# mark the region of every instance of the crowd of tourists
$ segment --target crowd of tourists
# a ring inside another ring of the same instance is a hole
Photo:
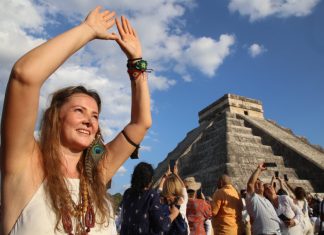
[[[160,180],[158,187],[153,187],[152,182],[154,171],[150,164],[142,162],[135,167],[131,182],[131,186],[124,194],[116,221],[117,229],[121,235],[141,234],[178,235],[277,235],[305,235],[324,234],[324,227],[322,227],[324,216],[324,203],[318,195],[313,196],[309,194],[301,187],[294,188],[286,181],[275,175],[270,182],[263,182],[261,178],[262,172],[268,169],[262,164],[258,165],[248,181],[245,189],[238,190],[233,184],[230,177],[225,174],[220,176],[217,182],[217,188],[211,197],[204,195],[201,190],[201,184],[192,176],[182,179],[179,175],[177,163],[172,170],[170,167]],[[276,188],[277,182],[280,188]]]

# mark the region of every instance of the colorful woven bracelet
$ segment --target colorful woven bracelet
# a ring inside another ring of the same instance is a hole
[[[130,60],[128,60],[127,66],[128,70],[128,74],[129,74],[131,80],[136,80],[139,76],[141,73],[146,72],[150,72],[153,70],[147,68],[147,61],[140,59],[142,58],[136,58],[140,60],[138,60],[134,63],[130,63]],[[132,59],[135,60],[137,59]]]
[[[130,80],[136,80],[141,74],[145,72],[146,71],[143,71],[135,69],[128,69],[127,71],[130,77]]]

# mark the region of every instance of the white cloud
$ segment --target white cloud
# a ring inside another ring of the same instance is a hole
[[[21,28],[25,28],[32,29],[36,31],[42,30],[43,23],[43,19],[38,10],[31,1],[25,0],[17,0],[13,1],[9,0],[1,0],[0,17],[1,20],[0,23],[1,27],[5,26],[8,28],[19,25]]]
[[[213,76],[220,65],[228,54],[221,55],[226,45],[218,47],[210,46],[211,50],[209,54],[214,53],[209,61],[208,56],[203,56],[207,51],[200,47],[190,49],[199,54],[203,66],[196,64],[189,60],[184,64],[182,60],[187,53],[186,48],[194,46],[194,42],[200,43],[201,38],[195,38],[181,29],[186,25],[182,18],[187,8],[191,8],[195,6],[195,1],[191,0],[159,0],[149,1],[139,0],[136,5],[130,0],[125,1],[110,1],[109,8],[115,10],[118,15],[127,14],[140,36],[144,47],[143,51],[146,59],[150,62],[150,66],[156,71],[155,80],[151,78],[150,86],[152,91],[157,90],[166,90],[175,85],[176,81],[160,74],[166,72],[173,71],[180,74],[185,81],[192,81],[188,69],[193,66],[207,76]],[[82,20],[87,11],[92,8],[96,4],[106,5],[106,1],[98,0],[93,3],[89,1],[70,0],[67,4],[65,0],[56,0],[55,5],[49,3],[52,1],[45,1],[51,10],[51,14],[62,14],[72,20]],[[94,53],[99,61],[106,61],[107,54],[100,43],[100,47],[92,47]],[[153,9],[159,9],[157,12]],[[216,40],[212,39],[217,44]]]
[[[223,62],[223,61],[230,53],[230,47],[234,44],[235,40],[234,36],[225,34],[220,36],[219,41],[215,41],[215,40],[211,38],[205,37],[200,38],[190,43],[189,48],[185,52],[185,59],[190,65],[195,67],[203,73],[209,76],[213,76],[218,68]]]
[[[176,83],[176,81],[172,79],[167,79],[166,77],[162,76],[156,76],[153,73],[149,75],[149,83],[150,89],[151,91],[160,90],[168,90],[170,87],[175,85]]]
[[[118,169],[117,173],[119,176],[123,176],[127,171],[127,169],[123,166],[122,166]]]
[[[222,35],[219,40],[204,37],[196,38],[183,30],[186,23],[182,18],[186,10],[194,6],[194,0],[155,0],[149,1],[139,0],[136,5],[132,0],[120,1],[109,1],[109,9],[115,9],[118,15],[125,14],[129,16],[132,23],[139,33],[143,46],[144,58],[149,61],[149,67],[154,69],[153,73],[149,74],[149,84],[151,92],[166,91],[177,84],[177,79],[182,78],[186,81],[192,81],[188,68],[194,68],[208,76],[213,76],[230,52],[230,47],[234,42],[234,37],[227,35]],[[110,140],[123,126],[129,122],[130,114],[130,84],[125,67],[126,58],[115,42],[95,40],[82,49],[72,57],[46,81],[41,91],[40,104],[40,111],[44,110],[49,101],[48,95],[57,89],[69,85],[81,84],[97,90],[103,100],[103,104],[100,122],[103,134],[106,141]],[[11,68],[16,60],[25,53],[43,42],[50,36],[54,36],[52,31],[63,28],[62,24],[67,23],[67,19],[75,25],[83,20],[90,9],[97,5],[106,6],[107,2],[102,0],[73,0],[69,1],[63,0],[44,0],[40,1],[24,0],[4,0],[1,3],[0,16],[0,110],[2,110],[5,89]],[[151,100],[153,111],[158,109],[154,105],[154,100]],[[171,78],[169,72],[173,73]],[[179,76],[174,76],[176,72]]]
[[[265,18],[269,16],[286,17],[295,16],[300,17],[309,15],[317,4],[321,1],[319,0],[230,0],[228,7],[231,12],[239,12],[241,15],[249,17],[250,21],[253,21]]]
[[[263,53],[265,53],[267,51],[265,47],[262,45],[260,45],[256,43],[252,44],[248,49],[248,51],[251,57],[254,58],[262,54]]]
[[[39,14],[36,7],[28,0],[19,0],[15,1],[5,0],[1,1],[0,14],[0,89],[0,110],[2,110],[6,86],[11,69],[12,66],[17,59],[29,50],[44,42],[44,38],[36,38],[28,34],[26,30],[37,32],[41,31],[43,22],[42,15]]]
[[[142,145],[140,148],[140,151],[143,151],[150,152],[152,148],[150,147],[152,146],[146,146]]]

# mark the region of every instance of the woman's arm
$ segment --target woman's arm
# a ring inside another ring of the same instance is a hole
[[[143,139],[147,131],[150,127],[152,123],[150,108],[150,98],[147,79],[147,72],[143,72],[135,79],[131,80],[132,101],[131,108],[131,119],[129,124],[124,128],[124,132],[133,143],[139,144]],[[118,169],[128,158],[135,149],[135,148],[126,138],[123,133],[119,133],[116,138],[107,144],[108,154],[99,164],[99,170],[102,174],[104,182],[107,182],[114,174]],[[122,24],[116,18],[116,23],[120,36],[116,41],[129,60],[132,61],[137,58],[142,58],[142,52],[139,37],[127,19],[122,16],[121,18]]]
[[[292,227],[298,224],[302,223],[303,219],[303,214],[301,210],[293,201],[289,196],[286,196],[287,203],[294,213],[296,215],[286,223],[288,227]]]
[[[171,174],[170,167],[171,166],[168,166],[168,170],[167,171],[161,178],[158,186],[158,190],[161,192],[162,192],[164,183],[167,177]]]
[[[91,11],[84,23],[46,42],[27,53],[18,60],[12,69],[10,77],[7,86],[4,103],[1,126],[1,167],[2,179],[1,192],[2,214],[1,223],[3,227],[0,234],[8,234],[23,209],[33,196],[43,179],[44,175],[41,153],[40,149],[34,137],[34,131],[37,117],[40,89],[42,85],[51,74],[68,58],[75,52],[91,40],[95,38],[108,39],[116,39],[116,35],[107,33],[107,30],[115,24],[114,12],[106,11],[100,12],[99,6],[95,10]]]
[[[116,35],[107,33],[107,29],[113,26],[115,22],[114,17],[115,13],[108,11],[100,12],[100,7],[98,7],[91,12],[83,23],[48,41],[30,51],[20,58],[15,64],[12,70],[7,87],[4,104],[1,132],[4,162],[3,170],[8,173],[19,173],[25,169],[26,160],[36,155],[38,149],[34,137],[34,131],[37,115],[40,89],[42,85],[50,75],[74,53],[82,47],[88,42],[95,38],[108,39],[116,39]]]
[[[177,164],[178,166],[177,162],[179,161],[177,161],[174,167],[174,173],[176,177],[177,177],[181,184],[183,188],[186,188],[184,183],[180,176],[179,177],[179,172],[178,168]]]

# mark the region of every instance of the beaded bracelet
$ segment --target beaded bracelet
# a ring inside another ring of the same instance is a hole
[[[136,80],[139,76],[141,74],[144,72],[150,72],[154,70],[150,69],[147,69],[147,61],[146,61],[141,58],[137,58],[129,60],[128,61],[127,66],[128,70],[127,71],[129,75],[131,80]],[[130,63],[130,61],[134,61],[137,60],[135,63]]]

